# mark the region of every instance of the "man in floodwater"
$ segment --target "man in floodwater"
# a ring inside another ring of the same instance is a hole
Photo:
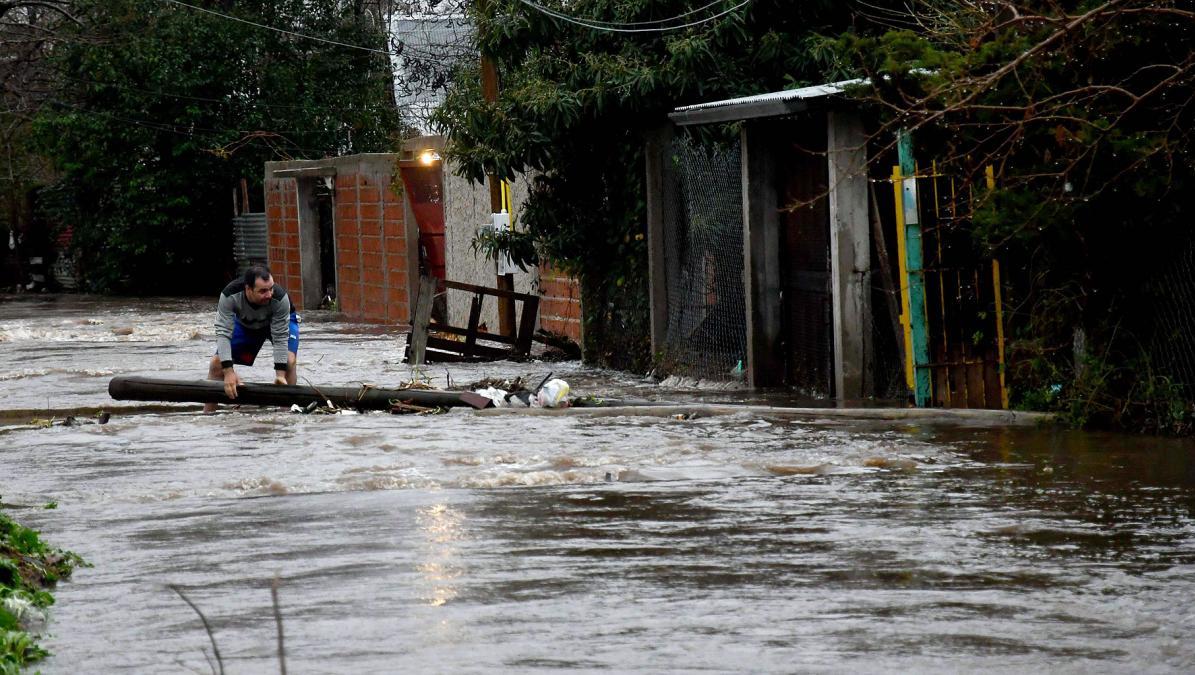
[[[285,290],[274,282],[270,270],[264,265],[253,265],[247,269],[242,280],[236,280],[223,289],[218,304],[215,324],[216,352],[209,364],[209,379],[223,381],[226,395],[235,400],[241,380],[233,364],[251,366],[265,341],[271,341],[276,384],[297,384],[297,353],[299,338],[298,320]],[[217,404],[209,403],[204,406],[205,412],[214,412]]]

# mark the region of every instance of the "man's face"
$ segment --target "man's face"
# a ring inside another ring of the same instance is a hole
[[[246,297],[253,305],[262,305],[268,303],[272,296],[274,282],[272,278],[262,279],[257,277],[253,286],[246,286]]]

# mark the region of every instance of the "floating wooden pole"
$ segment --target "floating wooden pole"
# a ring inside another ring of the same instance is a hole
[[[337,407],[364,410],[390,410],[394,400],[426,407],[471,407],[479,409],[493,406],[492,400],[471,392],[454,392],[435,390],[382,388],[363,385],[352,387],[318,387],[298,385],[243,384],[237,389],[238,396],[234,401],[226,396],[222,382],[214,380],[182,381],[141,377],[117,376],[109,382],[109,395],[117,400],[159,401],[238,404],[289,407],[295,404],[305,407],[311,403],[326,407],[328,400]]]

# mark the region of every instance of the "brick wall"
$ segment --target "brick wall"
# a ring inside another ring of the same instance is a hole
[[[410,319],[411,296],[409,262],[414,252],[408,245],[403,190],[392,191],[393,156],[362,155],[323,161],[268,163],[265,183],[269,264],[277,282],[286,289],[296,307],[302,309],[303,284],[300,252],[299,187],[298,178],[270,176],[272,168],[335,166],[334,220],[337,300],[342,313],[351,320],[394,323],[407,323]]]
[[[404,323],[410,320],[410,296],[408,269],[409,254],[402,196],[391,189],[389,175],[340,174],[336,177],[335,210],[338,300],[342,312],[353,318],[369,321]]]
[[[542,296],[539,308],[540,329],[565,335],[578,342],[581,338],[581,313],[580,286],[576,279],[554,270],[550,265],[541,265],[539,291]]]
[[[299,223],[296,180],[292,178],[272,178],[265,181],[265,196],[267,219],[268,263],[275,281],[286,289],[293,306],[301,311],[303,293],[300,260]]]

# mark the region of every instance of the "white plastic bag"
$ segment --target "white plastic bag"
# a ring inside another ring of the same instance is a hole
[[[506,407],[510,404],[507,400],[507,391],[492,387],[475,390],[475,393],[493,401],[495,407]]]
[[[570,390],[570,386],[564,380],[558,379],[552,379],[545,383],[540,389],[535,398],[536,405],[540,407],[552,408],[563,407],[568,407],[570,403],[568,397]]]

